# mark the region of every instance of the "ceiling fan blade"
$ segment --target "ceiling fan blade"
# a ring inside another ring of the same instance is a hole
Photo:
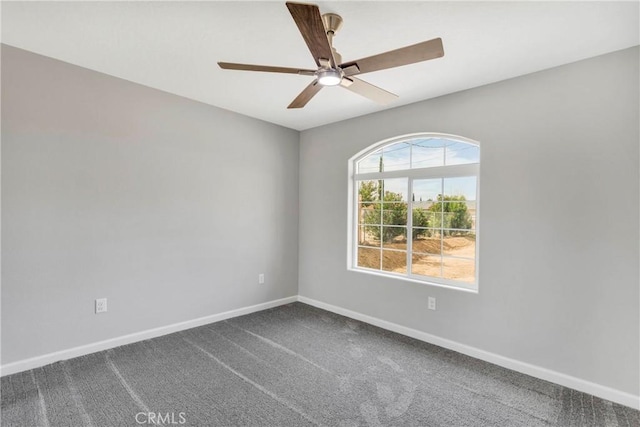
[[[365,97],[373,101],[384,105],[390,103],[399,97],[394,94],[369,83],[354,77],[344,77],[339,85],[355,93]]]
[[[357,65],[360,74],[401,66],[415,63],[437,58],[444,56],[444,51],[441,38],[438,38],[412,45],[365,58],[341,64],[340,67],[344,69]]]
[[[303,90],[292,102],[287,108],[290,109],[301,108],[305,106],[311,99],[314,96],[321,90],[323,86],[318,83],[317,78]]]
[[[336,64],[318,6],[309,4],[287,2],[286,5],[290,12],[312,55],[318,67],[322,66],[320,59],[325,59],[331,61],[331,67],[335,68]]]
[[[297,74],[304,75],[314,75],[316,70],[311,70],[291,68],[283,67],[267,66],[248,64],[243,64],[222,62],[218,62],[218,65],[223,69],[266,72],[283,73]]]

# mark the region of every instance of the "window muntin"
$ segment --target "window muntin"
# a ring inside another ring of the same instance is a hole
[[[426,282],[477,290],[477,229],[479,148],[477,143],[458,137],[421,135],[397,140],[375,148],[354,160],[354,234],[351,239],[353,254],[350,268]]]

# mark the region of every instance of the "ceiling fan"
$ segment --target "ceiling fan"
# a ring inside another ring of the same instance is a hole
[[[442,40],[438,38],[353,61],[343,62],[341,56],[333,46],[333,37],[341,27],[343,20],[339,15],[331,13],[321,15],[317,5],[288,2],[286,4],[318,67],[316,70],[222,62],[218,62],[219,66],[224,69],[296,74],[315,77],[314,81],[307,86],[293,101],[287,108],[302,108],[325,86],[341,86],[355,93],[381,104],[386,104],[396,99],[397,95],[380,88],[355,77],[357,75],[420,62],[444,56]]]

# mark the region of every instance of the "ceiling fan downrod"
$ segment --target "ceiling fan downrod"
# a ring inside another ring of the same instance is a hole
[[[333,45],[333,39],[335,35],[341,28],[343,23],[343,19],[340,15],[333,13],[326,13],[322,15],[322,19],[330,46],[333,52],[334,57],[337,65],[342,63],[342,58]]]

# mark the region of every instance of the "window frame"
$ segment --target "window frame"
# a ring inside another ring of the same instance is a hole
[[[481,151],[479,142],[465,137],[450,134],[427,132],[422,132],[403,135],[383,140],[371,145],[357,153],[349,159],[348,166],[348,237],[347,270],[352,271],[417,283],[476,293],[479,291],[479,259],[480,237],[480,179]],[[411,237],[413,222],[413,202],[412,197],[414,179],[438,179],[471,176],[476,177],[475,247],[475,283],[470,283],[449,279],[419,275],[411,273],[412,243]],[[407,178],[407,249],[407,273],[398,273],[358,266],[358,222],[357,207],[359,203],[357,181],[393,179],[394,178]],[[473,145],[478,147],[478,163],[449,165],[379,172],[356,173],[358,162],[381,148],[395,144],[423,138],[440,138]]]

